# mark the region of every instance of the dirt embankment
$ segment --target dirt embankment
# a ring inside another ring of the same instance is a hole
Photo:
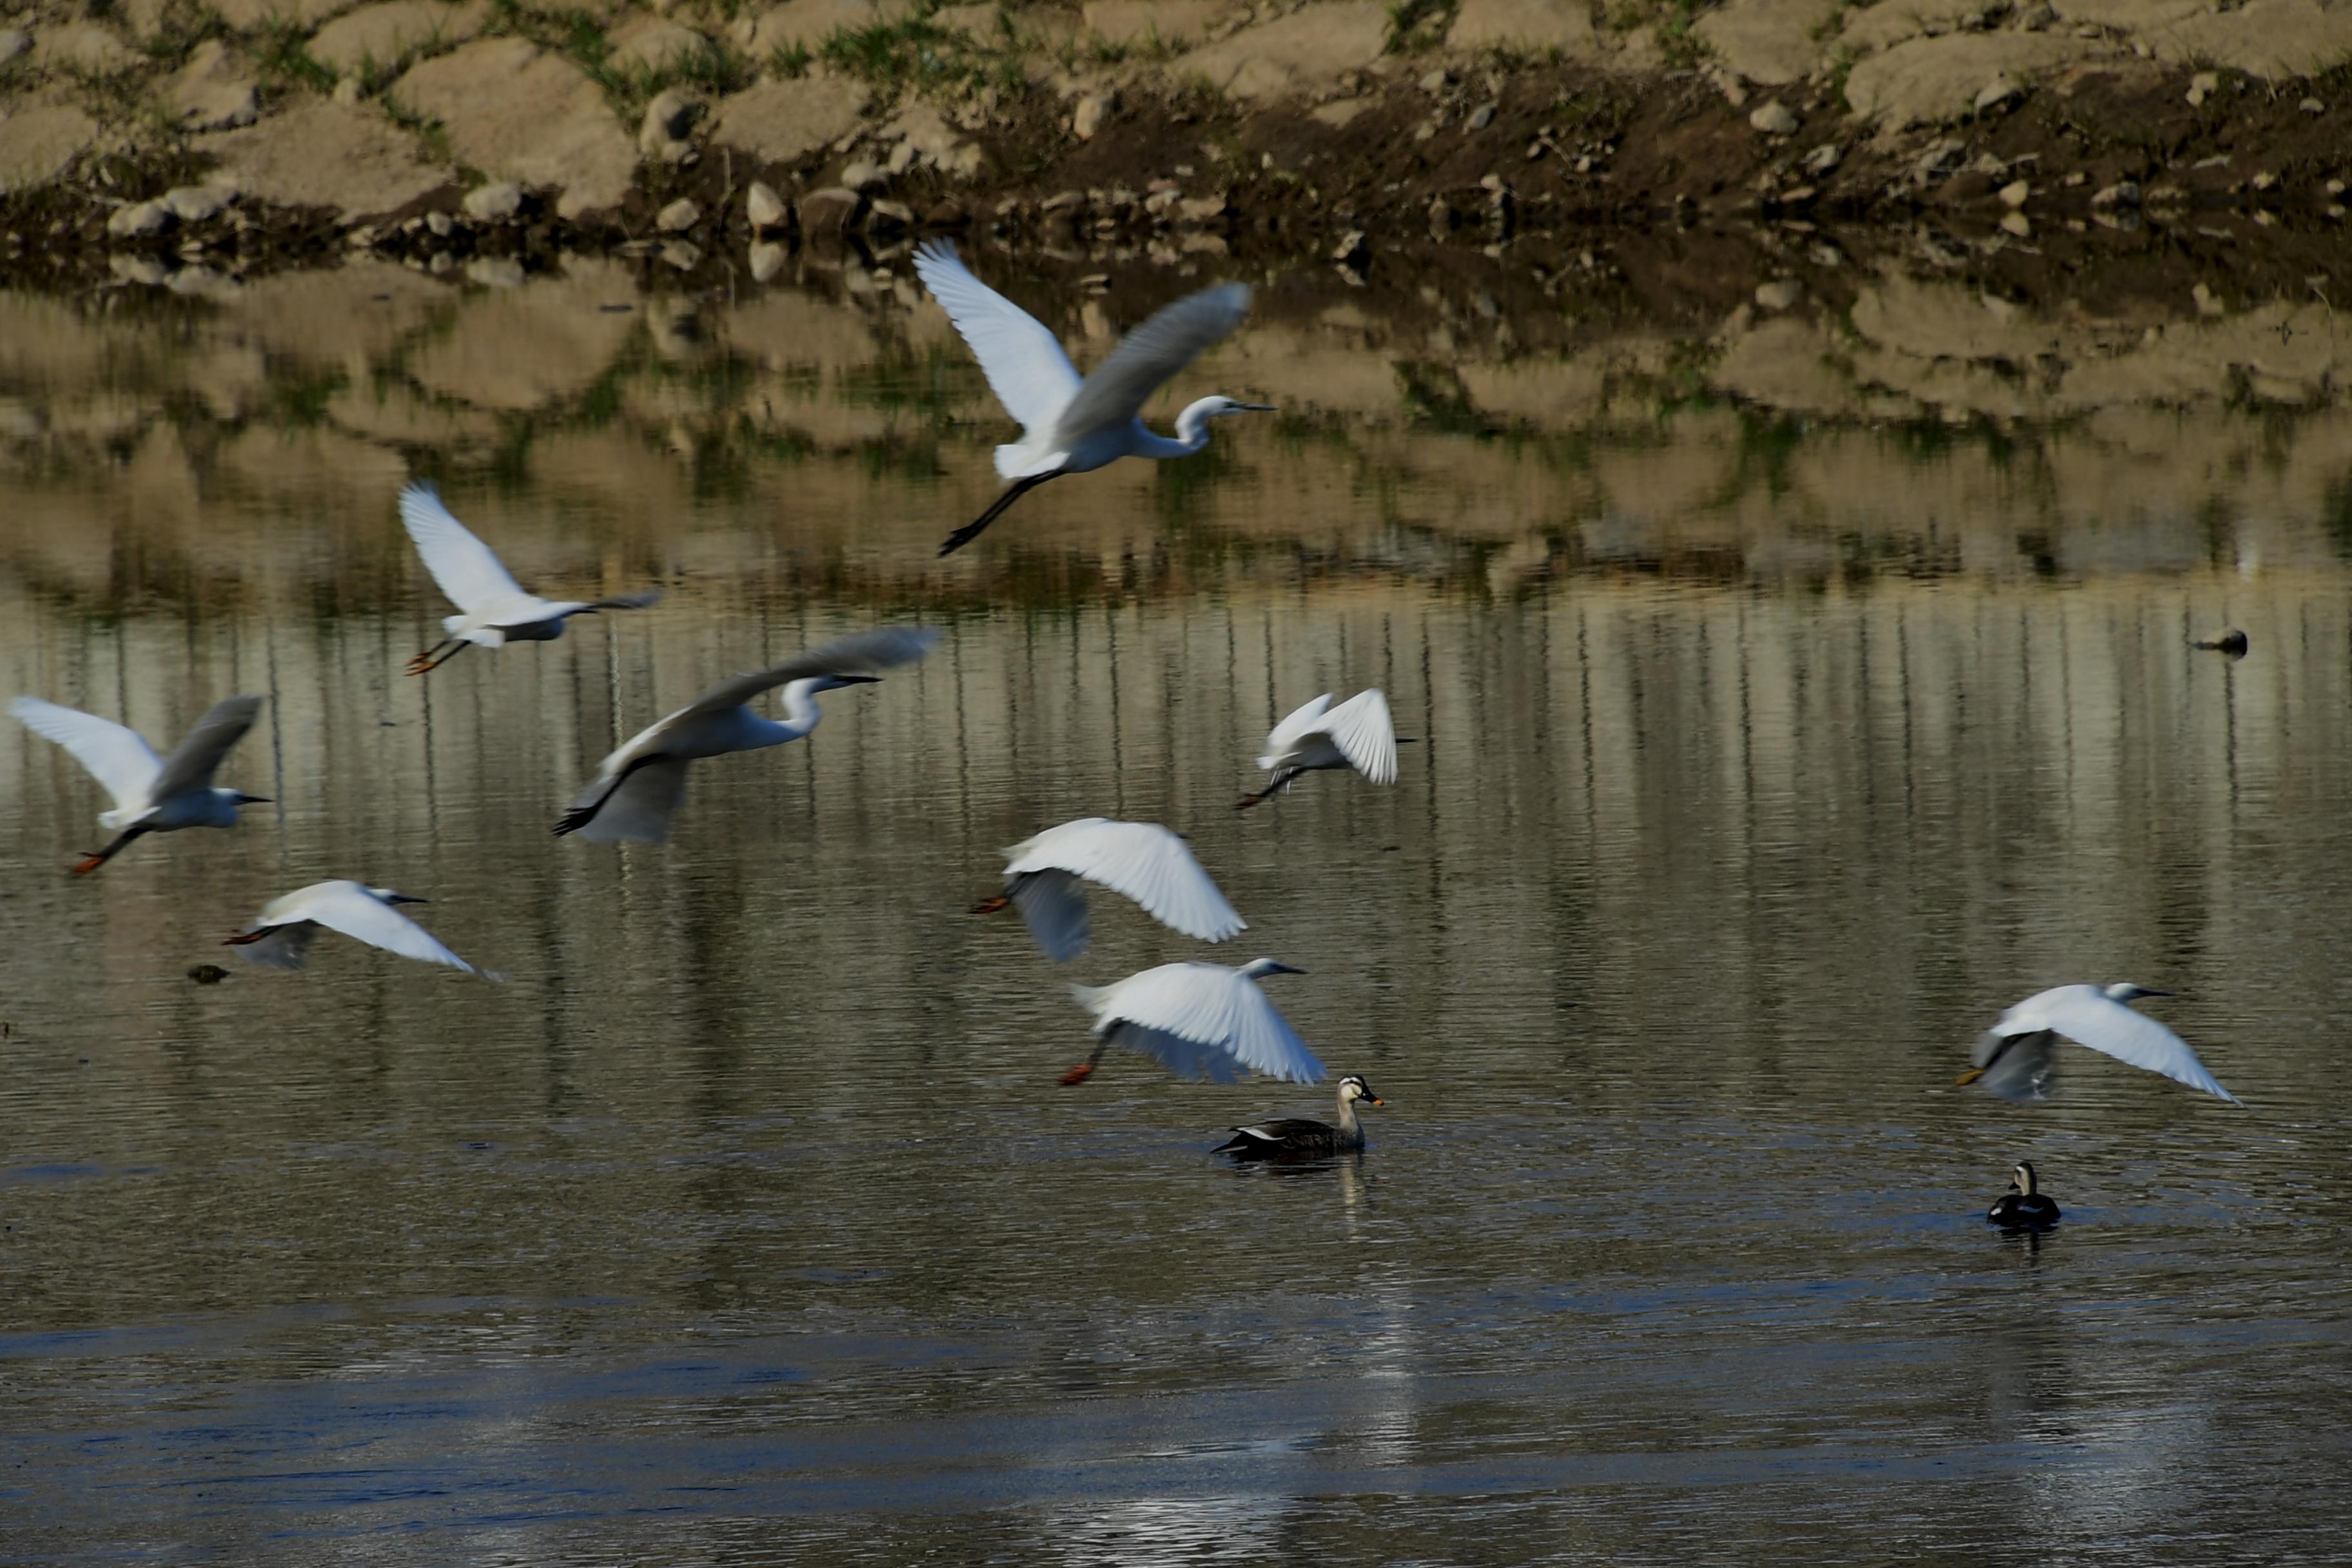
[[[515,0],[94,0],[85,13],[45,4],[0,25],[0,281],[50,288],[116,283],[200,294],[249,274],[365,252],[500,285],[587,249],[616,253],[686,287],[769,279],[796,249],[887,252],[921,231],[984,229],[1080,263],[1316,257],[1377,288],[1385,256],[1509,258],[1498,287],[1549,297],[1591,291],[1695,321],[1792,281],[1834,300],[1846,264],[1886,252],[2108,312],[2135,294],[2181,310],[2223,279],[2217,306],[2343,293],[2345,191],[2352,149],[2352,4],[2265,0],[2215,13],[2194,0],[1730,0],[1717,6],[1508,0],[942,5],[892,0],[795,0],[755,15],[730,1],[546,10]]]

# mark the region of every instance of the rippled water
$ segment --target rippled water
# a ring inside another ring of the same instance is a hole
[[[88,881],[63,874],[103,803],[55,748],[0,724],[1,1533],[10,1561],[458,1562],[2324,1562],[2344,1557],[2347,1176],[2333,1079],[2352,1012],[2352,642],[2337,437],[2211,408],[2171,416],[2182,449],[2248,451],[2177,496],[2136,485],[2110,431],[1928,441],[1918,428],[1772,424],[1751,407],[1617,399],[1498,433],[1403,400],[1387,423],[1349,406],[1326,360],[1243,346],[1215,369],[1293,410],[1190,468],[1095,476],[1034,497],[968,560],[934,563],[929,542],[987,490],[985,404],[953,356],[819,292],[711,313],[667,363],[661,307],[596,277],[561,296],[396,295],[322,373],[284,305],[250,321],[20,332],[8,395],[41,416],[0,474],[0,685],[124,717],[162,740],[232,690],[272,699],[223,780],[272,798],[238,830],[145,840]],[[1273,953],[1309,972],[1268,986],[1324,1058],[1386,1096],[1361,1161],[1296,1172],[1230,1170],[1206,1152],[1233,1121],[1326,1106],[1321,1089],[1188,1086],[1123,1056],[1077,1091],[1053,1083],[1087,1045],[1066,989],[1200,950],[1102,899],[1094,951],[1057,973],[1013,924],[961,912],[1036,826],[1093,812],[1180,826],[1252,925],[1225,958]],[[877,686],[834,695],[811,742],[700,765],[674,842],[621,852],[551,837],[553,816],[599,754],[711,679],[877,618],[940,626],[936,656]],[[660,607],[404,680],[443,606],[404,548],[390,498],[420,470],[536,584],[670,588]],[[2078,1051],[2058,1100],[2016,1109],[1952,1085],[1975,1031],[2044,984],[2132,978],[2248,1108],[2242,1111]],[[269,896],[345,874],[431,896],[421,918],[501,986],[325,942],[309,973],[186,979]],[[1256,813],[1231,810],[1267,723],[1319,689],[1385,687],[1412,746],[1391,789],[1326,774]],[[2068,1211],[2047,1237],[2003,1238],[1978,1216],[2026,1157]],[[458,371],[466,314],[540,310],[554,347]],[[737,331],[754,310],[802,323],[767,360]],[[791,440],[758,426],[746,400],[795,386]],[[2252,635],[2240,663],[2184,646],[2223,623]]]

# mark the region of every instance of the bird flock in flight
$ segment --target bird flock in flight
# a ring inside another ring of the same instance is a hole
[[[942,556],[968,543],[1031,489],[1126,458],[1181,458],[1208,446],[1208,420],[1270,406],[1211,395],[1182,409],[1173,440],[1149,430],[1139,416],[1151,395],[1239,325],[1251,301],[1245,284],[1204,289],[1163,309],[1122,338],[1092,374],[1081,378],[1051,330],[979,280],[943,240],[918,249],[914,267],[972,351],[995,395],[1024,428],[1022,440],[994,449],[1004,489],[977,519],[946,539]],[[935,630],[884,626],[844,637],[762,670],[721,679],[604,757],[552,829],[593,843],[664,841],[682,805],[691,762],[800,741],[818,726],[820,693],[877,681],[930,651]],[[1082,1083],[1114,1044],[1154,1059],[1181,1076],[1228,1084],[1249,1073],[1303,1084],[1321,1081],[1326,1069],[1258,984],[1265,976],[1302,973],[1270,957],[1234,966],[1192,961],[1156,965],[1108,986],[1071,988],[1093,1022],[1094,1050],[1060,1081]],[[1127,897],[1168,928],[1204,942],[1223,942],[1246,927],[1181,836],[1160,825],[1087,817],[1053,826],[1007,851],[1003,892],[979,901],[972,912],[1017,911],[1048,960],[1066,963],[1088,946],[1087,883]],[[98,822],[114,836],[72,868],[92,874],[141,837],[189,827],[234,828],[240,807],[267,798],[213,784],[215,773],[259,714],[261,696],[233,696],[215,704],[165,758],[125,725],[26,695],[9,710],[30,730],[66,749],[114,800]],[[2176,1033],[2128,1004],[2161,993],[2121,984],[2058,985],[2016,1004],[1974,1043],[1969,1081],[2014,1102],[2046,1098],[2056,1078],[2055,1041],[2063,1037],[2237,1104]],[[658,590],[586,601],[545,599],[523,589],[485,543],[449,511],[430,482],[414,481],[399,495],[400,518],[434,581],[459,612],[443,618],[444,640],[410,659],[407,673],[423,676],[469,647],[555,640],[573,616],[649,607]],[[334,879],[277,898],[229,942],[248,962],[299,970],[318,933],[329,930],[406,958],[480,973],[396,908],[425,901],[394,889]],[[1236,804],[1257,806],[1314,771],[1349,771],[1378,785],[1396,779],[1398,739],[1384,693],[1373,688],[1342,701],[1317,695],[1274,726],[1256,762],[1268,780]],[[1326,1157],[1363,1146],[1358,1103],[1383,1104],[1360,1075],[1339,1079],[1337,1125],[1295,1118],[1239,1127],[1219,1151],[1243,1158]],[[2027,1163],[1987,1217],[2006,1226],[2040,1228],[2060,1216]],[[781,688],[781,722],[753,706]]]

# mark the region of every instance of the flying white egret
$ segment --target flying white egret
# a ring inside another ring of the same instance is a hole
[[[1377,1108],[1385,1104],[1360,1074],[1342,1077],[1337,1088],[1337,1125],[1308,1118],[1286,1118],[1232,1128],[1234,1137],[1213,1152],[1231,1153],[1240,1160],[1267,1159],[1271,1160],[1323,1158],[1363,1149],[1366,1139],[1356,1108],[1359,1100]]]
[[[268,799],[212,785],[211,779],[227,752],[249,729],[264,699],[239,695],[215,704],[166,759],[160,759],[139,733],[113,721],[30,697],[18,697],[9,711],[31,730],[65,748],[113,797],[116,807],[99,816],[100,826],[121,831],[100,850],[87,854],[72,868],[76,874],[92,873],[141,835],[200,826],[236,827],[240,805],[264,803]]]
[[[373,888],[353,880],[333,879],[310,885],[269,902],[247,930],[226,940],[247,961],[278,969],[298,970],[305,965],[310,946],[321,929],[331,930],[401,956],[476,973],[473,967],[392,906],[428,901],[384,888]]]
[[[939,553],[949,554],[978,535],[1023,494],[1057,476],[1097,469],[1128,456],[1163,459],[1196,455],[1209,445],[1208,420],[1242,412],[1274,412],[1272,406],[1214,395],[1191,404],[1179,414],[1174,439],[1153,434],[1139,417],[1147,402],[1161,386],[1239,325],[1251,303],[1248,285],[1230,283],[1202,290],[1167,306],[1126,335],[1083,382],[1052,331],[982,282],[963,266],[951,242],[933,239],[915,251],[914,267],[972,351],[999,401],[1024,429],[1022,441],[995,447],[995,468],[1011,484],[975,521],[949,536]]]
[[[447,510],[433,483],[418,479],[403,488],[399,500],[402,520],[435,582],[462,613],[444,618],[445,640],[409,660],[407,674],[424,675],[473,643],[495,649],[508,642],[552,640],[562,637],[569,616],[614,609],[635,609],[648,606],[662,597],[659,589],[585,602],[545,600],[521,588],[492,551]]]
[[[927,653],[940,634],[929,629],[878,628],[849,636],[796,656],[767,670],[733,677],[711,686],[688,705],[646,729],[601,762],[596,778],[579,794],[553,830],[558,835],[576,833],[591,842],[661,841],[684,797],[688,764],[693,760],[782,744],[806,736],[822,719],[815,694],[850,685],[877,682],[883,671],[911,662]],[[747,706],[754,698],[781,685],[786,721],[781,723],[755,715]]]
[[[1162,826],[1090,817],[1062,824],[1007,850],[1007,893],[981,900],[971,912],[987,913],[1017,907],[1040,948],[1055,963],[1066,963],[1085,951],[1090,939],[1085,881],[1093,881],[1131,899],[1164,925],[1203,941],[1219,942],[1246,927],[1179,836]]]
[[[2166,995],[2169,994],[2124,983],[2107,985],[2067,984],[2043,991],[2011,1007],[1971,1047],[1972,1068],[1957,1081],[1978,1082],[2005,1100],[2021,1102],[2043,1100],[2056,1075],[2055,1041],[2059,1036],[2234,1103],[2240,1103],[2209,1072],[2188,1045],[2169,1028],[2126,1005],[2137,997]]]
[[[1264,790],[1244,795],[1236,807],[1245,809],[1265,801],[1306,772],[1328,769],[1353,769],[1374,784],[1386,784],[1395,780],[1397,740],[1384,693],[1370,688],[1334,708],[1329,692],[1315,698],[1285,718],[1269,732],[1257,765],[1272,774]]]
[[[1115,1043],[1155,1058],[1181,1076],[1226,1083],[1249,1071],[1306,1084],[1320,1081],[1326,1069],[1255,984],[1263,975],[1304,972],[1264,957],[1237,967],[1204,963],[1175,963],[1149,969],[1106,987],[1072,986],[1073,995],[1097,1019],[1091,1031],[1099,1042],[1085,1063],[1062,1075],[1065,1087],[1083,1082],[1095,1069],[1108,1047]]]

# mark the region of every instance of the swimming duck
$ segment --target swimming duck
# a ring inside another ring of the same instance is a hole
[[[2009,1191],[1995,1201],[1986,1215],[1989,1222],[2009,1228],[2042,1228],[2054,1224],[2061,1218],[2061,1208],[2053,1199],[2038,1191],[2037,1176],[2032,1164],[2021,1163],[2016,1166]]]
[[[1214,1152],[1233,1153],[1240,1159],[1326,1157],[1362,1149],[1366,1138],[1354,1106],[1360,1099],[1377,1108],[1384,1104],[1360,1075],[1347,1075],[1338,1084],[1338,1125],[1303,1118],[1284,1119],[1233,1129],[1235,1136]]]

